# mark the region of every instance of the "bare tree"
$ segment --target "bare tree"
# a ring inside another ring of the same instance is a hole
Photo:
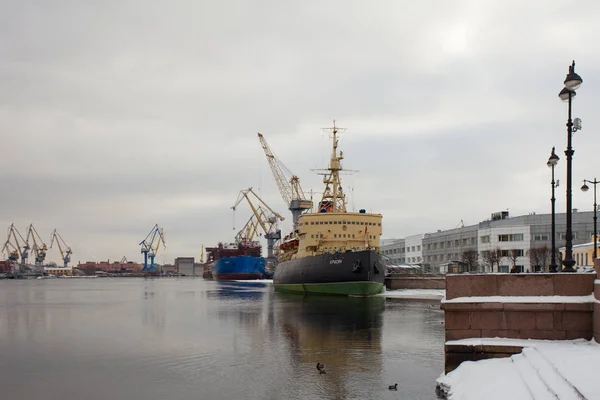
[[[461,257],[461,261],[466,264],[469,272],[476,271],[478,267],[478,252],[473,249],[469,249],[462,252]]]
[[[529,257],[532,268],[536,267],[540,267],[542,272],[546,272],[546,268],[549,258],[551,254],[551,250],[546,246],[542,247],[529,249],[527,253]]]
[[[507,251],[507,255],[506,256],[511,264],[512,265],[511,272],[516,272],[516,268],[517,260],[521,255],[522,250],[516,249],[512,249]]]
[[[488,266],[490,267],[490,272],[494,273],[494,265],[498,265],[498,268],[503,256],[502,257],[502,252],[503,251],[498,248],[495,249],[487,251],[484,251],[482,254],[484,263]]]
[[[531,248],[526,252],[529,257],[530,264],[532,269],[535,269],[536,267],[540,267],[542,264],[540,260],[540,248]]]

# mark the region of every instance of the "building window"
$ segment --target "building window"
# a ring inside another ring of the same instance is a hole
[[[533,240],[536,241],[545,241],[550,240],[550,234],[546,233],[542,233],[540,234],[534,234],[533,236]]]
[[[524,241],[523,240],[523,234],[501,234],[503,235],[498,235],[498,241],[501,242]]]
[[[481,236],[481,243],[490,243],[490,235],[485,235],[487,236]]]
[[[455,247],[459,247],[460,245],[460,241],[459,240],[455,240],[455,245],[454,243]]]
[[[500,265],[498,268],[498,272],[503,273],[508,273],[509,271],[509,267],[505,265]]]
[[[419,244],[417,247],[417,251],[421,251],[421,247]]]
[[[517,257],[523,257],[524,253],[524,250],[520,249],[515,249],[513,250],[501,250],[501,256],[504,257],[510,257],[516,254]]]

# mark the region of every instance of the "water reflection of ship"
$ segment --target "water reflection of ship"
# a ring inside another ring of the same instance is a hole
[[[328,392],[344,393],[349,383],[356,375],[367,371],[373,376],[369,379],[377,380],[382,370],[382,339],[383,311],[385,304],[385,297],[355,298],[325,297],[285,295],[280,297],[276,311],[277,325],[281,326],[284,334],[289,343],[292,364],[315,364],[320,361],[327,366],[328,382],[334,386]]]
[[[277,338],[274,317],[274,292],[266,284],[245,282],[217,282],[220,290],[206,290],[206,298],[217,300],[208,310],[209,313],[215,315],[222,322],[231,327],[227,330],[231,335],[233,350],[238,351],[242,347],[264,354],[268,354]]]
[[[255,282],[247,281],[243,282],[227,281],[215,281],[215,289],[206,291],[206,297],[209,299],[231,299],[229,300],[242,299],[259,300],[264,296],[267,284],[260,282]]]

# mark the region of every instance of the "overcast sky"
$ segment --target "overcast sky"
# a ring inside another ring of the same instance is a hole
[[[175,256],[200,256],[201,247],[231,240],[250,215],[249,207],[240,205],[234,219],[231,207],[241,189],[253,186],[271,206],[286,216],[284,232],[291,226],[291,216],[279,194],[256,133],[261,131],[278,157],[299,177],[305,190],[323,191],[320,177],[310,170],[327,166],[331,139],[320,130],[334,119],[345,129],[340,144],[345,156],[344,167],[360,171],[343,179],[350,206],[384,214],[384,238],[394,238],[478,223],[494,212],[509,209],[511,215],[550,212],[550,169],[545,165],[553,145],[561,159],[556,171],[561,183],[557,193],[557,211],[565,212],[565,162],[567,105],[557,98],[572,58],[584,82],[574,102],[574,115],[583,119],[583,130],[574,134],[574,208],[592,210],[592,194],[579,191],[582,179],[600,177],[599,147],[600,53],[598,49],[599,1],[347,1],[251,1],[63,0],[49,1],[0,0],[0,228],[15,223],[22,233],[30,222],[48,243],[55,227],[74,250],[73,261],[117,259],[141,260],[139,243],[156,223],[164,228],[168,248],[160,250],[157,262],[171,262]],[[59,261],[54,249],[48,259]]]

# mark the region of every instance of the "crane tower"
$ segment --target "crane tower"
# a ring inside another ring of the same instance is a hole
[[[162,244],[164,249],[166,247],[163,234],[163,229],[156,224],[147,236],[143,241],[138,244],[142,246],[141,248],[141,252],[144,256],[144,266],[142,271],[154,271],[154,260],[160,246]],[[150,265],[148,265],[148,258],[150,258]]]
[[[285,218],[270,208],[251,188],[241,190],[235,203],[231,208],[235,211],[237,206],[241,203],[243,199],[246,199],[253,213],[252,217],[248,221],[244,227],[236,236],[236,241],[252,241],[259,226],[263,230],[264,236],[267,240],[267,254],[266,263],[274,264],[275,260],[274,251],[274,246],[276,241],[281,239],[281,231],[277,226],[277,221],[283,221]],[[251,199],[251,195],[263,205],[255,205]]]
[[[21,265],[26,266],[30,248],[27,242],[19,232],[13,222],[8,229],[7,241],[5,243],[2,252],[7,251],[9,261],[18,262],[19,258],[21,259]]]
[[[51,243],[50,248],[51,250],[55,242],[58,246],[61,256],[62,261],[63,259],[64,268],[68,268],[68,264],[71,259],[71,254],[73,254],[71,249],[57,231],[56,228],[52,234],[51,239]]]
[[[30,237],[33,241],[33,249],[35,256],[35,265],[40,268],[44,262],[46,257],[46,253],[48,249],[47,245],[43,241],[32,224],[31,223],[27,229],[27,234],[26,243],[29,248],[29,243]]]
[[[258,133],[259,140],[261,143],[280,193],[284,201],[288,206],[293,218],[293,232],[297,231],[298,225],[298,219],[301,214],[307,210],[312,209],[312,201],[307,199],[300,184],[300,179],[289,170],[273,153],[267,143],[262,134]]]

